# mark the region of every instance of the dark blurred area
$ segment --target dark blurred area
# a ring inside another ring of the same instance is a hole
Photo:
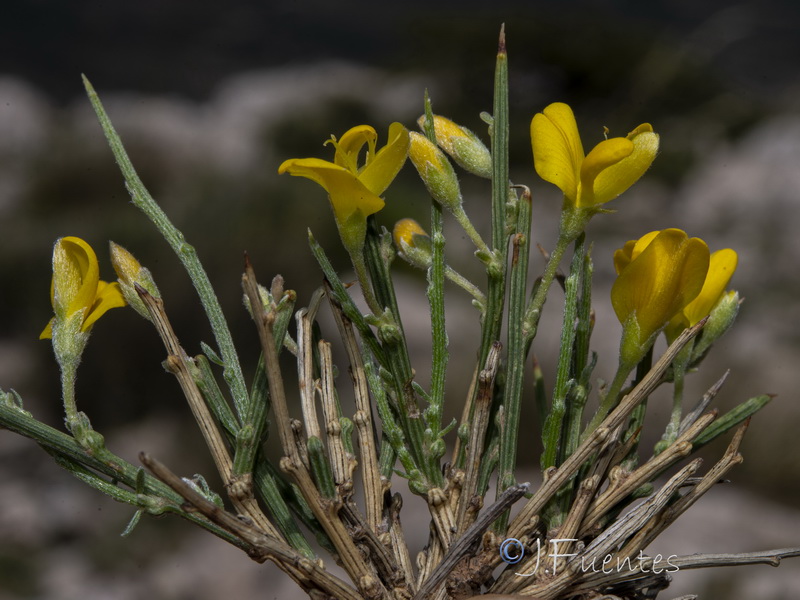
[[[58,375],[49,344],[35,340],[52,313],[48,296],[52,243],[63,234],[84,237],[99,254],[102,278],[113,278],[105,247],[110,239],[130,249],[154,274],[177,332],[189,354],[213,338],[190,283],[170,249],[130,200],[80,83],[81,72],[94,83],[145,184],[203,259],[232,327],[248,379],[258,357],[256,334],[241,303],[242,252],[248,252],[263,283],[281,272],[303,306],[322,279],[305,241],[309,227],[343,273],[349,272],[323,192],[311,183],[276,175],[284,158],[328,155],[322,142],[356,124],[372,123],[383,140],[390,121],[414,127],[427,88],[436,110],[488,137],[478,113],[491,110],[494,61],[500,24],[506,23],[510,69],[513,179],[534,189],[534,234],[545,249],[553,244],[560,200],[558,190],[537,180],[532,166],[528,128],[532,115],[554,100],[568,102],[575,111],[586,150],[602,139],[603,125],[619,136],[646,120],[661,134],[661,153],[645,178],[590,225],[596,267],[598,324],[593,346],[605,356],[594,375],[610,379],[620,332],[609,303],[614,248],[655,228],[681,227],[717,248],[734,247],[741,262],[733,284],[746,299],[737,325],[689,383],[689,399],[696,398],[729,367],[733,372],[717,403],[723,411],[760,392],[779,395],[752,423],[744,448],[746,462],[713,500],[724,504],[726,492],[750,494],[753,528],[794,534],[794,540],[769,537],[755,548],[735,521],[717,547],[690,544],[679,551],[746,551],[799,543],[800,453],[797,443],[800,340],[797,272],[800,222],[800,5],[792,0],[757,2],[624,1],[405,2],[401,5],[354,2],[135,2],[56,3],[33,0],[4,7],[0,26],[0,377],[0,387],[17,389],[37,418],[61,427]],[[0,598],[128,598],[211,598],[184,570],[163,567],[187,552],[188,525],[147,518],[129,540],[116,539],[131,511],[83,487],[30,442],[4,432],[0,437],[0,499]],[[159,365],[165,353],[156,336],[133,311],[112,311],[96,325],[78,377],[78,402],[114,450],[133,462],[145,447],[183,473],[212,472],[175,382]],[[452,358],[448,392],[454,416],[459,410],[476,351],[477,318],[454,288],[455,312],[448,317]],[[422,384],[429,368],[424,275],[398,263],[400,296],[408,311]],[[379,221],[388,228],[402,216],[426,220],[429,202],[410,164],[390,189]],[[785,588],[753,587],[755,567],[727,579],[712,573],[689,590],[720,598],[794,598]],[[488,185],[462,174],[466,208],[482,232],[487,224]],[[480,280],[468,243],[457,228],[448,225],[448,258],[455,267]],[[553,366],[547,343],[558,342],[557,295],[550,301],[552,327],[533,348],[547,369]],[[83,554],[87,564],[49,569],[59,558]],[[526,440],[520,454],[538,464],[538,441]],[[667,419],[668,409],[650,405],[654,427]],[[261,578],[229,568],[248,584],[263,585]],[[725,447],[717,443],[704,454],[709,465]],[[765,513],[786,515],[780,523],[759,524]],[[788,560],[779,574],[800,570]],[[525,421],[533,429],[532,406]]]

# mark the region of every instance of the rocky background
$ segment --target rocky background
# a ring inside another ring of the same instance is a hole
[[[498,25],[506,21],[511,72],[512,180],[533,187],[535,240],[547,248],[553,244],[561,192],[535,178],[527,130],[531,116],[553,100],[573,105],[587,149],[602,138],[603,125],[619,136],[646,120],[661,134],[662,150],[649,174],[588,229],[594,242],[597,324],[593,345],[603,356],[595,376],[610,379],[620,330],[607,297],[614,276],[610,255],[622,242],[670,225],[740,253],[740,266],[733,283],[746,299],[738,322],[687,386],[687,398],[697,397],[728,368],[732,373],[717,402],[722,411],[755,394],[774,393],[778,396],[753,422],[743,449],[746,461],[726,484],[703,498],[652,550],[666,554],[760,550],[800,544],[800,447],[797,442],[800,347],[800,237],[800,9],[792,0],[742,3],[548,1],[479,3],[410,1],[377,9],[354,1],[262,3],[157,2],[60,4],[32,1],[5,8],[0,25],[0,387],[19,390],[29,411],[57,427],[61,421],[57,370],[48,344],[35,340],[51,313],[48,294],[52,242],[61,235],[81,235],[97,249],[104,278],[113,277],[104,249],[109,238],[132,251],[156,276],[178,335],[191,353],[212,338],[188,280],[165,244],[130,202],[80,83],[80,72],[92,79],[148,188],[199,251],[233,327],[248,376],[258,355],[256,336],[241,305],[240,276],[243,251],[248,250],[263,281],[280,272],[303,304],[321,279],[304,241],[308,227],[346,272],[325,196],[313,184],[276,175],[284,158],[323,155],[323,140],[356,124],[372,123],[382,135],[394,119],[413,127],[427,87],[437,110],[486,136],[478,113],[489,110]],[[0,431],[0,599],[137,599],[296,598],[291,582],[273,567],[253,564],[240,552],[176,519],[145,519],[128,539],[118,537],[133,512],[78,483],[28,440]],[[114,451],[132,461],[144,448],[184,474],[213,471],[173,379],[160,368],[164,348],[133,311],[113,311],[96,326],[78,377],[78,401]],[[781,566],[677,573],[665,598],[693,592],[708,600],[795,599],[800,588],[800,561]],[[454,288],[448,326],[453,353],[448,390],[455,415],[473,365],[477,323],[469,304]],[[399,286],[408,330],[420,330],[413,341],[420,381],[426,383],[428,354],[424,275],[398,264]],[[409,165],[390,189],[380,220],[388,227],[405,215],[426,219],[425,191]],[[488,185],[463,175],[466,207],[480,229],[487,229]],[[448,258],[455,267],[480,279],[468,242],[456,227],[448,228]],[[550,349],[558,338],[558,294],[549,303],[552,328],[543,332],[534,349],[552,378]],[[416,548],[422,548],[427,527],[422,503],[406,494],[406,524],[419,532]],[[653,401],[648,425],[654,430],[667,419],[668,409]],[[533,467],[538,461],[538,443],[531,439],[521,451]],[[723,449],[717,444],[705,453],[710,463]]]

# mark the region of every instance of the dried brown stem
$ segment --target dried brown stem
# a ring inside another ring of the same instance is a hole
[[[247,261],[243,283],[245,291],[250,299],[263,353],[272,403],[276,415],[277,427],[285,454],[280,463],[282,469],[293,477],[303,496],[337,550],[343,566],[366,599],[370,600],[385,597],[386,591],[368,562],[364,560],[355,545],[346,527],[338,517],[336,504],[324,499],[315,485],[308,469],[302,460],[294,440],[284,387],[272,330],[273,318],[264,312],[262,305],[258,301],[258,289],[255,275],[251,264]]]
[[[458,563],[474,551],[474,547],[487,528],[503,513],[528,491],[529,483],[514,485],[503,492],[496,502],[486,509],[467,530],[452,546],[444,558],[437,566],[415,595],[413,600],[427,600],[434,591],[447,577]]]
[[[609,434],[622,425],[632,410],[652,392],[659,383],[663,374],[679,352],[703,328],[704,320],[693,327],[685,330],[669,347],[645,377],[622,400],[606,417],[596,430],[590,433],[587,439],[581,443],[576,450],[538,490],[510,525],[508,536],[518,538],[526,533],[527,525],[550,500],[566,481],[574,475],[602,442],[606,440]]]
[[[329,301],[350,365],[350,374],[353,382],[356,411],[353,419],[357,429],[360,453],[361,475],[364,486],[366,519],[373,531],[377,532],[381,521],[383,497],[377,449],[368,386],[360,350],[351,321],[343,314],[341,307],[334,302]]]
[[[314,400],[315,396],[314,392],[315,388],[313,374],[313,347],[312,338],[313,322],[317,312],[322,291],[318,289],[314,294],[308,308],[302,308],[298,310],[295,316],[297,324],[297,342],[298,346],[297,359],[298,380],[301,403],[307,437],[315,437],[322,439],[321,430],[318,419]]]
[[[716,418],[716,414],[712,413],[706,415],[699,419],[678,439],[660,454],[649,461],[631,473],[624,472],[621,467],[612,468],[609,478],[609,485],[605,492],[595,499],[584,521],[580,536],[589,532],[606,513],[622,500],[642,485],[651,481],[671,465],[690,454],[692,446],[689,440],[695,437]]]
[[[317,563],[301,555],[287,544],[268,536],[250,521],[238,517],[219,507],[205,498],[178,476],[160,462],[144,453],[140,453],[140,461],[153,475],[170,487],[208,519],[238,537],[251,546],[250,554],[253,559],[262,562],[267,559],[274,561],[279,567],[290,575],[307,591],[313,588],[321,590],[337,600],[362,600],[355,590],[344,582],[327,571]]]
[[[187,363],[191,360],[181,346],[166,314],[163,301],[153,296],[137,285],[137,291],[148,309],[152,320],[168,352],[166,366],[176,377],[208,447],[218,471],[226,487],[229,497],[238,512],[249,517],[266,533],[276,539],[284,538],[259,507],[252,493],[252,474],[246,474],[240,477],[234,477],[232,469],[232,460],[222,435],[208,407],[202,394],[190,373]]]
[[[476,496],[476,492],[480,461],[484,447],[484,438],[489,421],[492,396],[495,377],[499,366],[501,345],[498,341],[494,343],[489,352],[484,369],[480,373],[478,379],[478,390],[475,401],[475,408],[470,427],[470,437],[467,448],[467,455],[464,479],[457,510],[457,519],[458,535],[462,534],[474,519],[481,504],[481,498]]]
[[[339,411],[336,400],[333,378],[334,368],[330,343],[320,339],[318,345],[320,360],[320,395],[326,429],[328,450],[330,457],[333,474],[339,496],[341,500],[351,495],[353,488],[352,474],[355,467],[355,459],[346,450],[343,442]]]

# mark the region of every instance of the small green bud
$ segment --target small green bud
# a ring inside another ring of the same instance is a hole
[[[430,448],[430,453],[434,458],[438,459],[444,456],[446,452],[446,445],[443,439],[439,438],[431,443]]]
[[[432,256],[431,239],[421,226],[414,219],[406,218],[396,222],[393,232],[393,238],[399,256],[405,260],[411,265],[421,269],[426,269],[431,266]]]
[[[442,151],[433,143],[424,136],[415,132],[410,132],[409,156],[428,190],[432,198],[451,211],[457,210],[461,206],[462,200],[458,180],[452,166]]]
[[[692,358],[693,362],[703,356],[714,342],[724,335],[733,324],[738,314],[741,301],[737,291],[729,291],[723,295],[709,314],[708,320],[702,331],[701,337],[697,341],[694,348]]]
[[[433,121],[437,144],[461,167],[473,174],[486,178],[492,178],[492,160],[490,151],[478,137],[471,131],[440,115],[433,115]],[[418,123],[424,130],[426,119],[424,115],[418,119]]]

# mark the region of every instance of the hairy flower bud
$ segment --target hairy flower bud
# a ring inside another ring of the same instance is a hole
[[[406,218],[396,222],[393,232],[393,239],[399,256],[405,260],[411,265],[421,269],[427,269],[431,264],[432,258],[431,239],[422,227],[414,220],[410,218]]]
[[[112,241],[109,245],[112,265],[118,277],[118,282],[123,296],[129,305],[144,318],[150,320],[150,314],[135,288],[138,285],[156,298],[160,298],[160,293],[150,271],[141,265],[137,259],[126,249]]]
[[[492,158],[489,150],[476,134],[445,117],[438,115],[433,115],[433,122],[437,144],[461,167],[473,174],[486,178],[492,178]],[[426,124],[426,118],[423,114],[418,120],[419,126],[424,129]]]
[[[451,164],[442,151],[433,143],[424,136],[415,132],[410,132],[409,156],[428,190],[432,198],[451,211],[458,209],[462,201],[458,180]]]

